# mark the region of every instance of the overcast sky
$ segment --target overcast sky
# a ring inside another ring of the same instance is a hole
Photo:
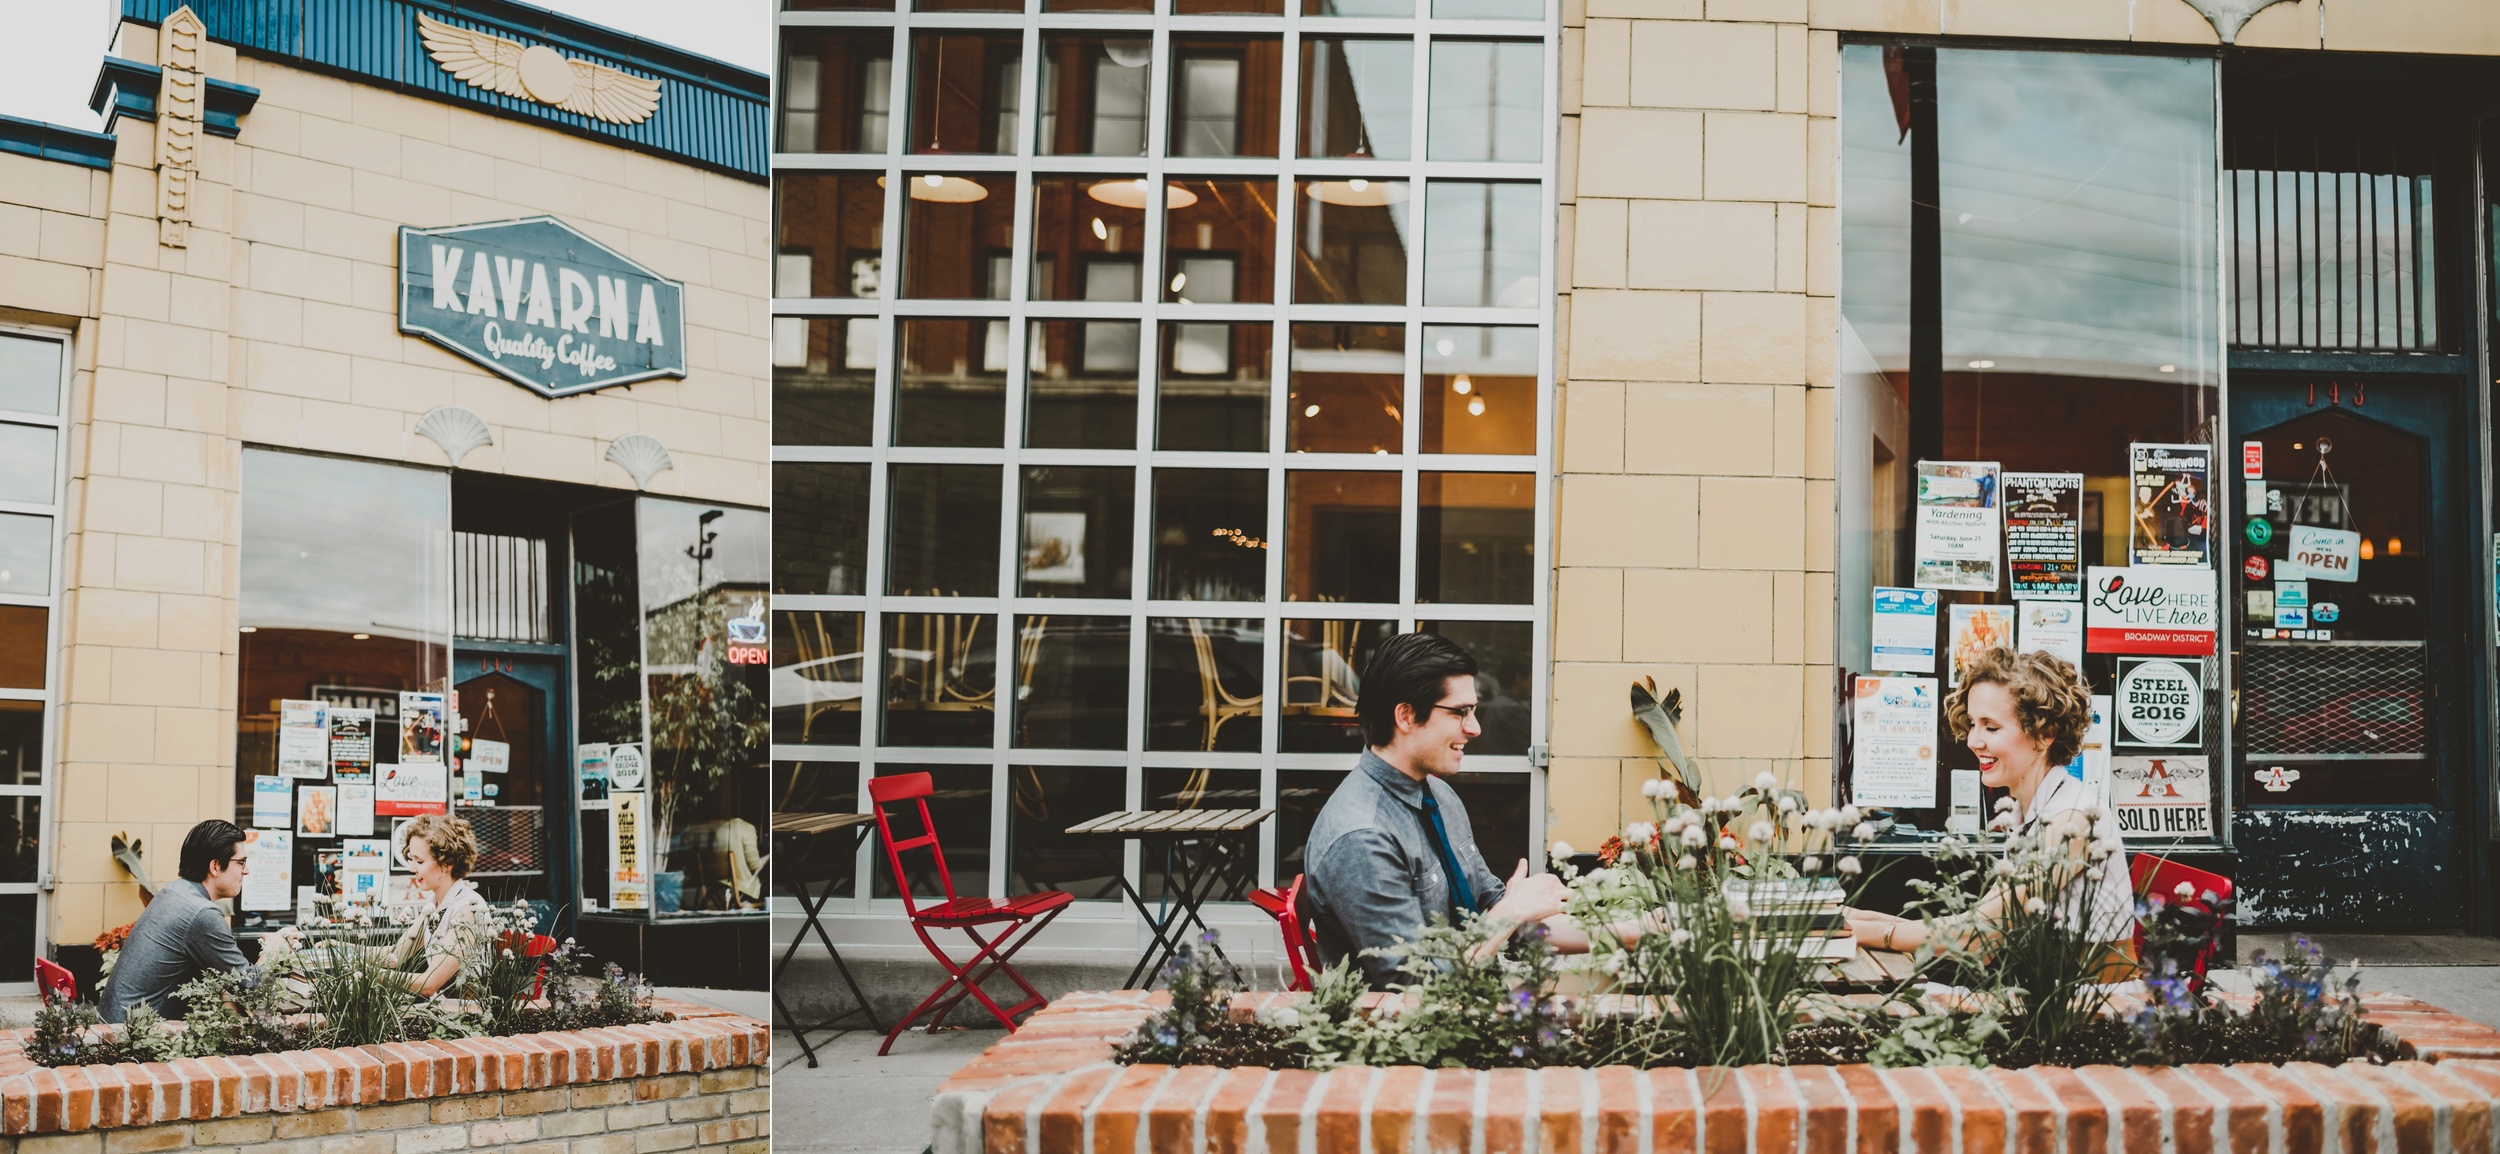
[[[0,113],[92,130],[101,129],[101,118],[85,106],[120,9],[120,0],[0,0],[0,79]],[[545,7],[761,72],[769,70],[770,0],[540,0]]]

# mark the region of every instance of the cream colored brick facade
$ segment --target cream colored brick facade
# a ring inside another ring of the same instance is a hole
[[[484,416],[495,438],[459,463],[468,470],[633,490],[633,479],[602,455],[615,438],[639,431],[665,442],[676,466],[650,479],[650,491],[762,507],[769,496],[766,277],[770,196],[764,184],[233,51],[210,28],[205,74],[261,90],[237,140],[203,136],[186,248],[159,244],[154,124],[122,118],[112,173],[0,154],[0,320],[74,329],[75,351],[55,813],[47,819],[54,879],[48,940],[74,944],[136,915],[140,894],[107,853],[115,832],[146,838],[152,870],[167,880],[187,826],[234,810],[239,457],[246,442],[442,468],[446,455],[414,427],[429,408],[456,403]],[[685,287],[688,375],[549,401],[396,329],[398,229],[488,221],[551,213]],[[123,25],[114,54],[155,64],[159,30],[136,22]]]
[[[1589,846],[1646,809],[1636,787],[1652,771],[1650,744],[1628,717],[1626,684],[1647,675],[1686,694],[1686,744],[1722,793],[1767,769],[1821,797],[1831,786],[1834,685],[1834,364],[1837,339],[1839,39],[1844,32],[2218,45],[2216,29],[2185,0],[1565,0],[1562,59],[1557,481],[1549,835]],[[2500,4],[2476,0],[2290,0],[2261,11],[2237,36],[2242,47],[2500,55]]]

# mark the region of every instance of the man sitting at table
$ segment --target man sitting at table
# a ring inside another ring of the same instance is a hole
[[[1463,648],[1437,635],[1409,632],[1384,641],[1363,674],[1355,712],[1369,747],[1320,812],[1306,844],[1306,893],[1311,899],[1323,965],[1353,956],[1375,990],[1406,978],[1399,957],[1362,955],[1362,951],[1414,940],[1435,919],[1455,921],[1465,912],[1478,912],[1501,929],[1559,918],[1569,891],[1560,880],[1521,861],[1507,882],[1491,871],[1478,847],[1464,805],[1448,781],[1460,772],[1466,744],[1481,732],[1477,719],[1476,662]],[[1587,948],[1584,935],[1559,924],[1553,942],[1565,950]]]
[[[181,1019],[188,1010],[173,991],[206,973],[249,969],[224,912],[216,903],[241,895],[252,849],[243,831],[228,821],[209,819],[191,828],[179,852],[179,879],[161,890],[138,917],[103,989],[99,1013],[106,1022],[120,1023],[132,1009],[145,1004],[167,1019]]]

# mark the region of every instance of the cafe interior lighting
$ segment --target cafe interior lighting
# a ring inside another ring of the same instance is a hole
[[[1340,180],[1315,181],[1305,187],[1309,196],[1326,204],[1347,207],[1377,207],[1401,203],[1408,199],[1409,191],[1407,184],[1400,181],[1375,181],[1357,177]]]
[[[239,628],[239,632],[247,634],[258,632],[258,627],[246,625]]]
[[[2359,554],[2360,560],[2375,560],[2376,550],[2372,540],[2364,538],[2360,545]]]
[[[371,639],[372,635],[369,633],[360,632],[351,634],[352,639],[361,641]]]
[[[907,193],[910,199],[938,203],[974,203],[989,197],[989,190],[977,182],[964,177],[931,173],[908,178]],[[879,187],[886,187],[886,177],[880,176],[876,179]]]
[[[1993,359],[1973,359],[1968,362],[1968,368],[1983,370],[1995,368],[1996,363]]]
[[[2402,539],[2391,536],[2387,546],[2387,552],[2390,557],[2401,556],[2403,551]]]
[[[1482,396],[1471,397],[1466,410],[1473,416],[1481,416],[1484,412],[1486,407]]]
[[[1462,395],[1472,394],[1473,384],[1471,377],[1467,374],[1461,373],[1455,376],[1452,383],[1452,388],[1455,393]]]
[[[1106,180],[1090,185],[1086,190],[1089,197],[1107,205],[1132,210],[1142,210],[1146,207],[1151,181],[1141,178]],[[1196,204],[1199,198],[1195,193],[1177,184],[1167,184],[1165,190],[1165,206],[1167,210],[1185,209]]]
[[[1306,418],[1312,418],[1317,416],[1321,410],[1321,406],[1315,403],[1306,406],[1303,410],[1303,416]]]
[[[1091,231],[1097,240],[1107,240],[1109,235],[1107,227],[1101,217],[1094,217],[1091,221]]]

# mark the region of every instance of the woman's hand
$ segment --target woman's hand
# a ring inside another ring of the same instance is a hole
[[[1913,920],[1893,915],[1843,906],[1843,913],[1858,944],[1864,947],[1891,950],[1909,948],[1905,927],[1921,924]]]

